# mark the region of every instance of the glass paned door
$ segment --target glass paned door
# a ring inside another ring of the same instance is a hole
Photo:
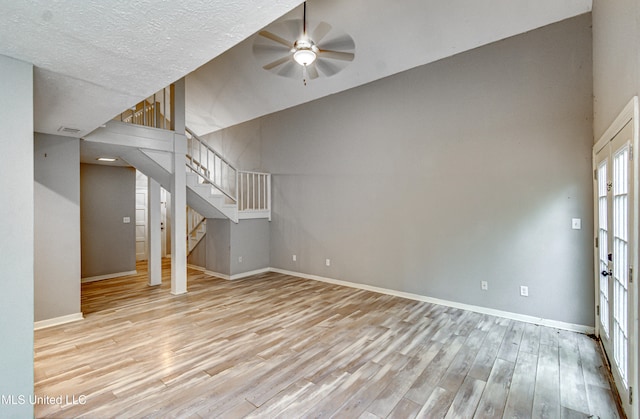
[[[627,413],[631,410],[628,397],[633,364],[632,349],[629,344],[634,341],[632,335],[634,299],[630,291],[631,279],[631,265],[635,249],[631,233],[633,229],[633,182],[632,145],[633,125],[630,121],[595,155],[596,175],[596,189],[595,204],[598,240],[597,259],[597,288],[599,309],[598,332],[611,367],[612,373],[624,408]]]
[[[628,237],[629,213],[629,166],[630,145],[626,144],[616,151],[613,157],[613,267],[612,283],[614,299],[613,318],[613,345],[615,363],[625,388],[628,384],[628,314],[629,249]]]

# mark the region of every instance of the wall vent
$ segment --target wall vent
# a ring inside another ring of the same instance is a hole
[[[70,134],[77,134],[81,132],[81,130],[80,129],[62,126],[60,126],[57,131],[60,132]]]

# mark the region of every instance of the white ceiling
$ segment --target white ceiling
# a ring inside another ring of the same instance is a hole
[[[301,0],[240,0],[226,1],[204,0],[82,0],[0,0],[0,54],[34,64],[34,96],[35,131],[56,134],[61,126],[79,129],[78,137],[88,133],[124,110],[187,74],[187,124],[201,135],[353,87],[486,44],[590,11],[591,0],[314,0],[308,1],[308,18],[313,21],[326,21],[350,35],[356,43],[356,58],[343,71],[331,77],[312,80],[305,87],[301,81],[280,77],[261,69],[252,52],[253,34],[277,19],[301,18]]]

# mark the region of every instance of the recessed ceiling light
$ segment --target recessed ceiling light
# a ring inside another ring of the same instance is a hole
[[[100,157],[96,159],[99,161],[106,162],[113,162],[117,160],[116,158],[104,157]]]

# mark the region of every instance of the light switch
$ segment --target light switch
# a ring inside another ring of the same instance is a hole
[[[131,222],[130,217],[123,217],[123,223],[129,223]]]
[[[580,230],[581,228],[581,219],[579,218],[572,218],[572,229],[576,230]]]

